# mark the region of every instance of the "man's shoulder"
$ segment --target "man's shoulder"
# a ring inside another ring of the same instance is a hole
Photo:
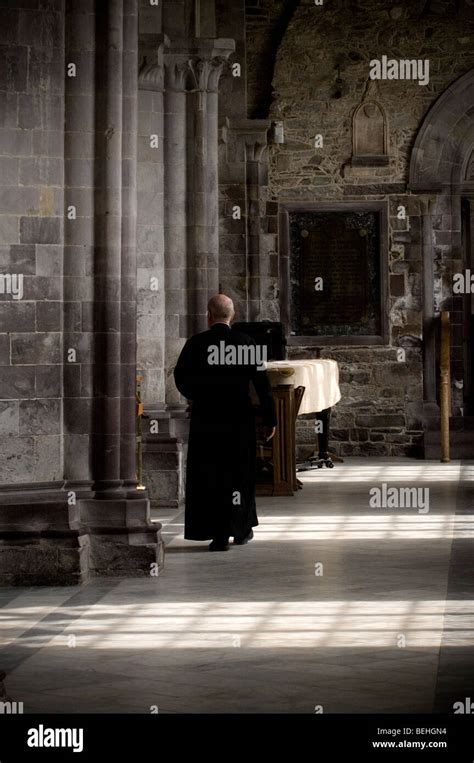
[[[231,328],[231,330],[224,333],[217,333],[209,329],[191,336],[186,343],[188,347],[193,348],[205,347],[210,344],[214,344],[223,341],[227,344],[242,345],[255,345],[254,339],[245,333]]]
[[[213,333],[209,330],[207,330],[202,332],[195,334],[188,338],[186,344],[192,346],[194,345],[197,346],[207,343]]]

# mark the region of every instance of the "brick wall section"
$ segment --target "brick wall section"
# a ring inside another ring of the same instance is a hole
[[[16,273],[24,275],[24,297],[14,301],[9,294],[0,294],[0,482],[48,481],[61,478],[62,469],[61,424],[62,411],[61,398],[61,330],[63,214],[63,139],[64,65],[63,44],[64,28],[62,0],[37,1],[20,0],[16,3],[2,3],[0,9],[0,26],[2,33],[0,44],[0,274]]]

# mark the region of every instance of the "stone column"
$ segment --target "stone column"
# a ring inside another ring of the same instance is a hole
[[[136,464],[136,400],[135,396],[137,345],[137,255],[136,246],[137,224],[137,126],[138,122],[137,103],[138,67],[138,17],[137,0],[127,0],[124,10],[123,69],[124,74],[123,82],[122,181],[122,224],[121,237],[122,241],[121,262],[121,389],[120,430],[121,434],[120,451],[120,475],[128,498],[143,498],[143,491],[137,491]]]
[[[163,165],[153,173],[153,194],[142,189],[142,195],[154,206],[148,211],[161,221],[163,233],[163,247],[156,247],[152,258],[148,254],[141,270],[148,276],[151,271],[147,270],[151,262],[158,267],[160,280],[159,304],[163,306],[163,315],[147,315],[142,317],[151,322],[154,318],[156,329],[152,341],[164,355],[163,366],[164,385],[159,397],[144,396],[145,418],[142,426],[144,479],[154,506],[178,506],[184,493],[183,466],[183,444],[179,434],[187,428],[186,404],[182,400],[174,384],[173,371],[177,356],[186,338],[186,304],[185,291],[187,242],[186,167],[186,79],[189,72],[188,56],[169,54],[170,41],[166,35],[159,34],[153,42],[155,51],[146,57],[151,62],[142,66],[139,79],[142,101],[150,96],[154,112],[158,109],[162,117],[159,132],[161,145],[157,154]],[[146,356],[152,342],[151,337],[146,347],[142,345],[141,355],[147,372]],[[141,213],[150,224],[147,210]],[[150,422],[159,429],[151,431]],[[148,380],[147,390],[152,386],[152,381]],[[148,47],[153,43],[150,36]],[[164,342],[160,348],[161,335]]]
[[[208,198],[207,175],[206,171],[208,156],[207,125],[207,81],[209,65],[206,61],[198,60],[192,68],[198,89],[190,100],[194,117],[191,132],[188,139],[191,163],[190,174],[193,180],[188,189],[189,208],[191,212],[190,247],[187,270],[187,321],[186,334],[189,336],[206,329],[206,308],[208,300],[207,278],[208,258],[207,204]]]
[[[208,139],[207,184],[209,190],[207,212],[208,238],[208,276],[207,280],[208,300],[218,292],[219,282],[219,209],[218,186],[219,181],[218,170],[219,111],[219,100],[218,91],[220,79],[225,66],[225,57],[217,57],[212,61],[208,78],[207,103]]]
[[[262,284],[261,280],[262,272],[260,259],[261,255],[261,221],[265,214],[265,203],[262,199],[261,177],[262,173],[262,161],[267,149],[266,131],[257,141],[254,137],[246,140],[246,173],[247,195],[247,266],[248,288],[248,320],[255,321],[262,319]]]
[[[118,496],[121,487],[120,468],[121,348],[120,344],[121,328],[122,166],[123,54],[123,0],[109,0],[97,6],[97,25],[100,41],[96,52],[97,102],[101,106],[96,109],[96,162],[97,172],[95,200],[94,325],[94,385],[92,451],[96,498],[112,498]]]
[[[204,327],[208,298],[218,292],[218,210],[217,206],[218,96],[218,83],[226,58],[234,47],[230,40],[189,40],[189,45],[183,42],[172,43],[167,38],[161,61],[144,68],[141,74],[141,87],[158,90],[161,62],[164,74],[164,125],[163,148],[164,174],[164,233],[165,363],[165,405],[163,410],[146,405],[146,416],[158,422],[158,434],[144,433],[145,481],[150,488],[152,501],[159,506],[179,506],[184,494],[184,474],[183,465],[188,426],[187,404],[180,395],[174,383],[173,370],[178,356],[187,338]]]
[[[186,316],[185,283],[187,248],[187,220],[186,197],[187,178],[186,167],[186,83],[189,72],[188,57],[169,52],[164,55],[165,88],[164,99],[164,144],[165,228],[165,316],[166,324],[165,371],[165,397],[167,406],[180,406],[180,396],[174,384],[173,369],[185,336]]]
[[[233,139],[228,141],[233,150],[227,152],[228,167],[233,167],[237,161],[244,163],[245,197],[246,204],[245,213],[246,228],[245,233],[245,247],[239,246],[245,253],[245,272],[246,286],[244,319],[252,321],[266,319],[276,320],[278,313],[271,302],[276,300],[275,293],[270,300],[267,294],[271,283],[275,283],[274,261],[276,257],[270,258],[271,253],[276,251],[276,231],[268,232],[266,188],[268,171],[267,162],[268,132],[271,125],[270,120],[230,120],[228,129],[233,135]],[[235,251],[236,245],[233,239],[227,235],[226,240],[230,238],[231,249]],[[243,295],[236,294],[238,300],[242,301]]]
[[[164,57],[165,65],[165,185],[166,189],[165,216],[165,269],[166,315],[171,330],[167,333],[166,358],[166,403],[172,406],[180,404],[180,397],[174,385],[172,370],[185,339],[206,327],[205,321],[208,298],[218,292],[218,84],[226,59],[235,47],[232,40],[191,40],[189,47],[183,48],[181,44],[171,47]]]
[[[97,4],[96,89],[95,173],[94,288],[93,324],[94,344],[92,460],[95,482],[95,496],[80,503],[81,523],[90,536],[90,568],[93,573],[104,575],[150,575],[151,564],[163,564],[163,546],[159,531],[161,526],[150,522],[150,504],[143,491],[136,491],[135,457],[136,299],[136,213],[137,90],[138,84],[137,57],[138,36],[136,0],[109,0]]]
[[[138,282],[137,301],[137,338],[138,368],[144,377],[141,387],[142,399],[147,406],[160,409],[165,405],[164,358],[167,329],[165,322],[164,206],[164,96],[164,76],[163,53],[168,43],[167,38],[160,33],[149,32],[140,34],[140,47],[141,65],[139,75],[138,154],[137,278]],[[143,28],[145,21],[152,25],[146,16],[140,22]]]
[[[68,0],[65,9],[69,22],[66,26],[65,52],[67,65],[76,66],[74,76],[65,76],[65,131],[64,135],[65,161],[64,183],[65,187],[64,222],[65,245],[63,263],[64,325],[63,348],[64,477],[68,491],[73,491],[79,496],[89,493],[92,485],[92,461],[90,455],[92,423],[94,323],[93,319],[94,217],[95,96],[96,17],[88,2]]]
[[[219,81],[226,59],[233,48],[225,40],[221,46],[216,45],[222,41],[212,41],[212,48],[207,47],[203,40],[203,55],[196,57],[191,64],[195,82],[194,95],[194,116],[193,133],[190,137],[190,142],[194,149],[192,156],[192,183],[189,189],[189,206],[193,210],[192,227],[192,240],[189,254],[187,275],[188,281],[188,335],[207,329],[206,316],[208,299],[218,292],[218,258],[219,254],[218,231],[218,89]],[[223,55],[213,55],[221,48]]]

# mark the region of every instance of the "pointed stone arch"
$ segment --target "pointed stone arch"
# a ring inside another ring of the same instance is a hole
[[[436,400],[436,355],[434,321],[440,309],[450,310],[459,315],[465,313],[464,298],[452,294],[452,275],[453,261],[460,270],[466,266],[462,227],[462,201],[466,194],[474,199],[473,164],[474,136],[474,68],[451,84],[440,96],[426,114],[413,146],[409,170],[409,190],[420,195],[423,260],[424,396],[425,403],[433,404]],[[453,342],[452,359],[457,373],[466,374],[466,353],[462,346]],[[474,340],[471,330],[463,317],[463,323],[455,327],[469,340],[463,339],[472,348]],[[468,397],[466,389],[472,389],[472,381],[464,387],[464,396]]]
[[[439,191],[445,186],[460,185],[466,178],[467,163],[474,145],[474,69],[472,69],[449,86],[429,110],[417,135],[412,152],[409,173],[409,187],[415,191]]]
[[[474,182],[474,145],[471,150],[466,163],[466,168],[462,175],[464,182]]]

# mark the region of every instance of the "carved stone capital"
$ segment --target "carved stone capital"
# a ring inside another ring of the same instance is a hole
[[[430,215],[435,213],[437,197],[435,194],[421,194],[418,196],[420,207],[420,213],[423,215]]]
[[[185,92],[188,88],[188,84],[191,71],[189,58],[183,55],[170,52],[166,54],[164,62],[164,86],[166,91],[174,91]]]
[[[145,58],[140,67],[138,74],[138,88],[144,90],[163,91],[164,87],[164,58],[165,52],[169,46],[169,40],[166,35],[160,35],[157,40],[155,61],[149,62]]]
[[[196,89],[206,92],[218,92],[219,81],[227,60],[224,56],[216,56],[211,58],[196,58],[190,61],[190,66],[194,76]]]
[[[261,162],[269,145],[269,131],[271,128],[271,120],[239,120],[230,123],[230,129],[237,134],[240,145],[245,147],[245,157],[247,161],[254,162]]]
[[[166,36],[161,36],[157,48],[155,60],[149,63],[145,60],[139,70],[139,88],[147,90],[188,92],[197,91],[217,93],[221,75],[229,57],[235,49],[235,41],[228,39],[200,39],[185,41],[176,41],[170,42]]]
[[[185,70],[184,80],[179,81],[190,91],[217,92],[221,75],[228,59],[235,49],[235,42],[230,39],[210,39],[201,38],[190,40],[185,43],[179,41],[172,43],[169,52],[164,59],[171,71],[176,70],[180,72]],[[164,85],[167,86],[166,76]]]

